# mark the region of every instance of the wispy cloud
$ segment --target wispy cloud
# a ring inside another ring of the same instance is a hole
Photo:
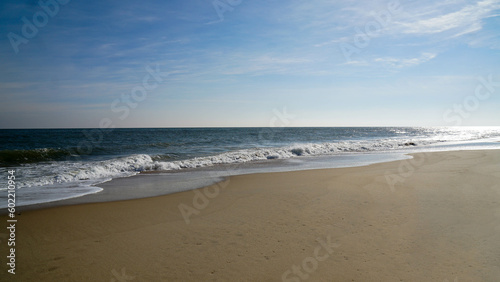
[[[425,18],[417,18],[411,21],[405,22],[399,22],[400,27],[399,32],[406,34],[415,34],[419,35],[428,34],[435,34],[453,30],[454,36],[459,36],[480,30],[482,28],[484,19],[490,17],[495,16],[494,11],[500,8],[500,1],[496,0],[485,0],[463,7],[457,11],[433,16]]]
[[[297,68],[311,62],[310,60],[300,57],[294,57],[293,55],[283,56],[268,54],[259,54],[251,53],[247,54],[239,53],[234,53],[232,54],[224,54],[220,59],[217,66],[212,69],[212,74],[231,75],[253,75],[276,74],[290,74],[297,73]]]
[[[390,41],[395,44],[401,43],[408,44],[407,39],[427,37],[438,35],[441,39],[454,39],[483,30],[486,19],[500,16],[500,0],[484,0],[466,4],[462,1],[451,1],[428,1],[400,1],[401,11],[390,14],[383,26],[375,33],[369,35],[370,40],[379,40]],[[314,13],[321,14],[322,24],[315,22],[313,32],[318,40],[313,46],[317,48],[344,43],[354,44],[357,35],[366,36],[365,28],[368,23],[376,24],[377,20],[374,15],[388,15],[387,1],[374,1],[367,5],[349,1],[343,2],[338,13],[333,15],[324,11],[331,11],[333,6],[320,0]],[[306,7],[313,9],[314,5],[310,2]]]
[[[431,53],[423,53],[420,57],[412,58],[406,59],[408,58],[398,58],[388,57],[378,58],[374,59],[374,62],[397,68],[416,66],[431,60],[437,56],[437,54]]]
[[[430,53],[424,52],[419,57],[409,58],[385,57],[380,57],[367,60],[351,60],[339,65],[342,66],[347,66],[369,68],[378,68],[382,66],[386,68],[397,69],[408,67],[413,67],[427,62],[435,58],[438,55],[435,53]]]

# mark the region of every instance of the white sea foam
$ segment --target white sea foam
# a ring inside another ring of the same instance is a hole
[[[153,166],[154,162],[149,155],[135,155],[127,157],[97,162],[60,162],[44,164],[35,164],[25,165],[17,171],[17,188],[51,185],[61,183],[67,183],[87,181],[93,184],[111,179],[111,178],[131,176],[142,171],[154,170]]]
[[[143,171],[164,171],[213,166],[223,164],[230,164],[277,159],[286,159],[304,156],[314,156],[336,154],[347,152],[363,152],[391,150],[436,143],[438,141],[420,140],[407,140],[385,139],[381,140],[348,141],[317,144],[313,143],[293,145],[275,148],[258,148],[233,151],[214,155],[174,161],[160,161],[150,155],[140,154],[103,161],[83,162],[62,162],[30,164],[19,170],[20,175],[17,184],[19,188],[51,185],[65,183],[78,183],[87,182],[96,183],[113,178],[131,176]]]

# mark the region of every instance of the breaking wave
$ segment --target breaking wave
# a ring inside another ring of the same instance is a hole
[[[417,142],[410,140],[405,141],[399,140],[380,140],[378,141],[349,141],[332,143],[312,144],[299,144],[275,148],[260,148],[237,150],[213,155],[182,160],[168,161],[172,157],[168,155],[161,155],[151,156],[147,154],[139,154],[102,161],[84,162],[75,162],[65,161],[31,164],[25,164],[20,172],[28,177],[18,177],[18,188],[40,186],[83,181],[90,182],[100,182],[114,178],[130,176],[146,171],[166,171],[205,167],[224,164],[246,163],[256,161],[261,161],[309,156],[329,155],[347,152],[365,152],[400,149],[412,146],[425,145],[438,142],[424,141]],[[70,153],[64,151],[56,152],[36,152],[32,160],[39,159],[50,160],[56,157],[63,157]],[[29,177],[31,172],[44,175],[35,178]]]

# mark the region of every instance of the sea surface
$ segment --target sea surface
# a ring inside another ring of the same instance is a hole
[[[376,161],[387,161],[382,156],[386,153],[403,155],[408,152],[436,150],[487,148],[500,148],[500,127],[347,127],[325,128],[149,128],[127,129],[8,129],[0,130],[0,176],[6,181],[9,170],[15,170],[18,206],[77,197],[102,191],[98,184],[117,178],[132,176],[142,172],[168,173],[173,172],[192,172],[209,168],[227,171],[236,163],[239,168],[247,166],[250,173],[258,165],[267,165],[265,171],[271,171],[273,166],[287,167],[284,163],[303,162],[303,168],[315,168],[313,164],[321,161],[321,167],[331,167],[355,165],[361,164],[359,156]],[[0,190],[0,208],[6,207],[6,184]]]

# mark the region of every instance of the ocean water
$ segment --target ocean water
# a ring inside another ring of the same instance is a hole
[[[102,191],[98,184],[117,178],[130,176],[143,172],[179,172],[200,170],[207,168],[226,167],[231,164],[248,165],[265,163],[271,166],[279,160],[307,160],[311,162],[328,156],[328,163],[337,160],[346,160],[346,156],[354,154],[367,154],[377,152],[408,152],[439,147],[444,148],[462,147],[466,144],[472,146],[500,140],[500,127],[373,127],[308,128],[174,128],[108,129],[32,129],[0,130],[0,173],[6,179],[8,170],[15,170],[19,206],[75,197]],[[6,189],[0,187],[0,207],[6,207]]]

